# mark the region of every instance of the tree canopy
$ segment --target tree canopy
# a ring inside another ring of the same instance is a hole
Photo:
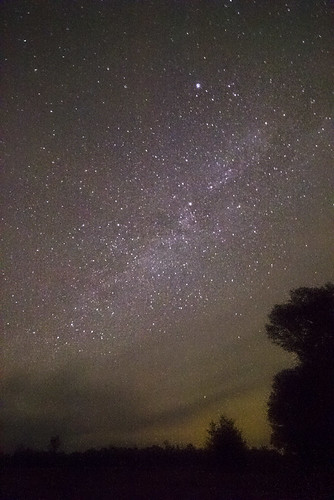
[[[286,350],[297,354],[300,364],[293,369],[282,371],[275,376],[268,404],[268,415],[272,428],[271,442],[274,446],[296,455],[309,463],[329,462],[334,459],[334,285],[330,283],[320,288],[300,288],[290,292],[290,302],[275,306],[269,316],[270,323],[266,327],[269,338]]]
[[[269,316],[269,322],[266,326],[267,334],[272,341],[287,351],[296,353],[299,359],[303,363],[323,363],[327,361],[333,362],[334,356],[334,284],[330,283],[318,288],[309,288],[303,287],[290,291],[290,300],[286,303],[274,306]]]

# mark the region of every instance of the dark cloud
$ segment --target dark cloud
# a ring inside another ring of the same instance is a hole
[[[45,446],[51,435],[58,434],[62,437],[65,446],[73,441],[79,443],[84,440],[85,435],[104,434],[106,440],[123,438],[137,427],[139,403],[137,393],[129,388],[122,387],[110,380],[92,384],[88,379],[85,368],[79,366],[42,373],[29,373],[17,372],[11,377],[4,381],[3,396],[4,400],[3,417],[6,429],[6,440],[10,443],[24,443],[31,446]]]

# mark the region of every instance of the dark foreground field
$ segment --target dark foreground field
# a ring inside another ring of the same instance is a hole
[[[334,499],[334,478],[329,471],[309,474],[297,472],[289,474],[283,472],[266,474],[258,472],[229,473],[196,466],[157,466],[131,468],[123,466],[73,467],[55,466],[51,467],[23,466],[13,466],[5,467],[2,472],[2,500],[17,500],[24,499],[45,500],[122,499],[221,499],[225,500],[272,499],[302,499],[327,500]]]

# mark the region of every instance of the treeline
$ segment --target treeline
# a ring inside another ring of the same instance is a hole
[[[193,466],[211,470],[217,468],[231,472],[246,471],[255,471],[270,472],[282,470],[288,466],[286,459],[276,451],[265,448],[257,449],[249,449],[239,457],[225,453],[223,458],[208,449],[195,448],[192,444],[183,447],[168,444],[164,446],[156,445],[144,448],[131,447],[133,448],[110,447],[98,449],[92,449],[82,452],[65,453],[65,452],[40,451],[29,449],[21,449],[12,454],[3,454],[1,458],[2,466],[39,467],[98,467],[102,466],[115,467],[149,468],[154,467],[174,467]]]

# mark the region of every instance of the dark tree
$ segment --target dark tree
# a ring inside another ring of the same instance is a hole
[[[332,364],[334,357],[334,284],[329,283],[324,286],[317,288],[299,288],[290,292],[290,299],[286,304],[275,305],[269,316],[269,322],[266,326],[267,334],[272,341],[287,351],[296,353],[299,359],[303,363],[322,364],[328,361]]]
[[[229,419],[222,415],[217,423],[215,422],[211,422],[208,430],[207,447],[208,451],[210,452],[217,462],[222,463],[230,468],[239,467],[244,464],[245,458],[247,451],[247,446],[242,436],[241,432],[237,429],[233,420]]]
[[[326,370],[314,370],[307,366],[302,365],[292,369],[282,371],[275,377],[272,392],[269,399],[268,414],[272,427],[272,444],[276,447],[299,457],[305,462],[315,463],[328,462],[334,458],[334,373]]]
[[[291,292],[289,303],[275,306],[269,316],[270,323],[266,326],[268,335],[274,342],[288,351],[297,353],[300,363],[296,368],[282,371],[276,375],[268,405],[268,415],[272,428],[272,444],[281,450],[298,456],[305,462],[313,463],[328,462],[334,459],[334,284],[329,284],[319,288],[301,288]]]
[[[51,437],[50,440],[48,447],[49,451],[53,453],[57,453],[59,451],[61,443],[59,435],[58,435]]]

